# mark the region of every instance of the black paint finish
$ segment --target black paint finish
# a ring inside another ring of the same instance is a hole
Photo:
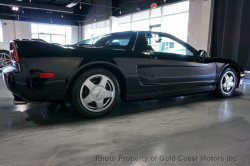
[[[17,50],[20,61],[19,66],[8,66],[3,69],[3,77],[7,87],[11,92],[27,101],[53,101],[62,100],[65,98],[69,88],[78,76],[91,68],[104,68],[109,70],[117,77],[122,88],[122,100],[129,101],[143,100],[157,98],[172,95],[180,95],[214,90],[218,79],[222,71],[228,66],[235,68],[239,79],[238,88],[240,81],[244,78],[239,75],[243,70],[238,64],[231,60],[220,58],[199,58],[198,51],[184,42],[183,45],[193,51],[194,56],[186,56],[174,54],[157,52],[144,50],[147,43],[145,36],[145,32],[124,32],[120,33],[110,34],[115,36],[123,34],[131,34],[130,43],[126,46],[115,46],[79,45],[59,46],[39,41],[14,41],[17,47]],[[55,78],[40,78],[39,75],[42,72],[55,73]],[[180,40],[170,35],[168,36],[174,40]]]

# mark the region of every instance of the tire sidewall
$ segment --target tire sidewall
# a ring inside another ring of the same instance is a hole
[[[232,96],[232,95],[234,92],[236,88],[238,83],[238,79],[237,74],[235,70],[233,68],[229,67],[230,68],[226,68],[222,73],[218,82],[217,86],[217,90],[220,96],[221,95],[223,97],[228,97]],[[221,79],[223,79],[224,74],[229,71],[230,71],[234,73],[235,77],[235,84],[234,89],[230,92],[232,93],[226,94],[225,94],[221,88]]]
[[[87,117],[97,117],[102,116],[108,113],[112,110],[119,100],[120,93],[120,89],[119,84],[115,76],[110,72],[108,70],[96,68],[97,69],[91,69],[85,72],[78,78],[73,87],[73,95],[71,96],[73,99],[73,103],[77,110],[82,114]],[[90,77],[97,74],[101,74],[104,75],[108,77],[113,81],[115,88],[115,97],[112,104],[105,110],[104,110],[100,112],[94,112],[90,111],[84,107],[79,96],[80,96],[80,90],[82,86],[83,83]]]

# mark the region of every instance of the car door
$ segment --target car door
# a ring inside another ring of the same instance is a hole
[[[216,72],[216,68],[215,64],[205,61],[201,61],[197,59],[197,51],[193,48],[185,43],[174,37],[170,35],[161,33],[154,33],[148,32],[146,35],[147,42],[148,44],[144,53],[150,55],[151,69],[154,81],[157,86],[158,90],[162,93],[172,93],[187,92],[198,91],[211,90],[215,81]]]

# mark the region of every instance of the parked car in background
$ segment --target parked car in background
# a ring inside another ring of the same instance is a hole
[[[25,104],[29,102],[50,102],[68,99],[73,107],[85,116],[90,117],[98,117],[110,112],[120,99],[126,102],[142,100],[204,92],[213,92],[222,97],[230,97],[237,88],[242,86],[244,75],[244,71],[237,63],[232,60],[223,58],[212,58],[207,55],[205,51],[199,51],[186,43],[171,35],[165,33],[144,31],[136,32],[129,31],[105,35],[92,40],[80,42],[74,45],[56,45],[41,41],[27,40],[15,40],[10,42],[11,60],[14,63],[3,68],[3,77],[6,87],[14,94],[14,104]],[[167,51],[168,46],[171,42],[171,49]]]
[[[5,42],[0,42],[0,69],[5,66],[9,64],[10,64],[9,48],[9,43]]]

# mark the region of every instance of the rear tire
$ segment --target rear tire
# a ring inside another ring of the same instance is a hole
[[[218,81],[216,89],[214,93],[216,95],[220,97],[231,97],[234,92],[237,86],[238,79],[237,76],[236,72],[233,68],[229,67],[230,68],[226,68],[222,73]]]
[[[99,117],[104,115],[110,112],[117,103],[119,100],[120,93],[120,89],[119,84],[116,78],[112,73],[107,70],[99,68],[95,68],[97,69],[91,69],[87,71],[80,75],[71,88],[69,96],[70,103],[83,115],[87,117]]]

